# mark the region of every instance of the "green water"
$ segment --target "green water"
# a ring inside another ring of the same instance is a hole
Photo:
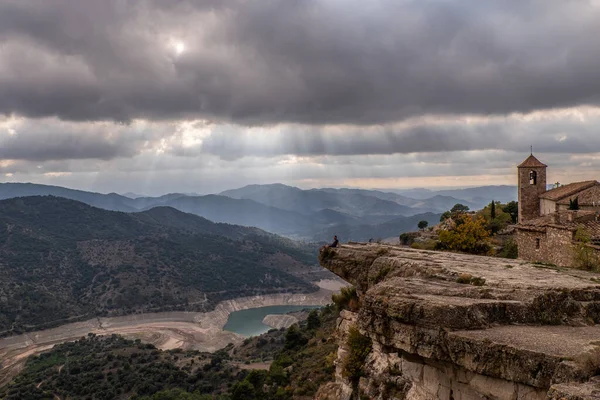
[[[230,314],[227,322],[223,329],[229,331],[248,337],[259,335],[268,331],[271,327],[262,323],[262,321],[266,315],[273,314],[285,314],[289,312],[298,311],[305,309],[309,309],[320,308],[320,306],[292,306],[284,305],[282,306],[270,306],[258,308],[253,308],[234,312]]]

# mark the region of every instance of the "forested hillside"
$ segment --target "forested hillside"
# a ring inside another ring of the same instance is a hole
[[[0,389],[0,398],[13,399],[50,399],[55,398],[112,400],[116,399],[161,400],[207,400],[211,399],[236,400],[268,400],[311,399],[321,384],[333,380],[334,362],[337,346],[333,334],[338,313],[336,307],[330,306],[318,311],[312,311],[307,320],[284,331],[274,330],[258,337],[249,339],[239,346],[230,345],[213,354],[182,350],[160,351],[151,345],[124,339],[118,335],[104,336],[90,335],[75,342],[60,344],[44,354],[30,358],[24,370],[8,385]],[[255,359],[255,354],[266,354],[273,360],[269,370],[249,370],[240,368]]]
[[[212,221],[259,228],[274,233],[305,241],[322,241],[324,232],[335,231],[338,226],[341,240],[365,240],[374,235],[365,238],[360,233],[363,229],[382,230],[390,228],[393,232],[386,237],[417,229],[417,222],[428,217],[429,212],[437,213],[460,201],[449,197],[436,196],[429,200],[418,200],[392,193],[373,190],[345,189],[317,189],[305,190],[280,184],[266,185],[252,185],[224,192],[219,195],[195,195],[172,193],[156,197],[141,197],[131,198],[114,193],[106,194],[88,192],[60,187],[25,183],[0,183],[0,199],[37,195],[54,195],[82,202],[97,207],[113,211],[137,212],[159,207],[169,207],[206,218]],[[378,226],[388,222],[392,225]],[[328,232],[325,240],[331,239]],[[461,201],[468,205],[472,203]]]
[[[140,213],[113,212],[95,208],[79,202],[50,196],[0,200],[0,327],[0,333],[7,334],[42,328],[96,315],[116,315],[141,311],[188,310],[208,311],[220,300],[249,295],[288,292],[309,292],[317,289],[299,276],[311,271],[321,271],[315,264],[316,249],[256,229],[216,223],[169,208],[159,208]]]

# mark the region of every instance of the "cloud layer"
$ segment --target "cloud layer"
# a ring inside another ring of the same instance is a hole
[[[600,7],[584,0],[462,1],[431,0],[307,1],[274,0],[254,2],[238,0],[221,1],[109,0],[37,0],[27,1],[11,0],[0,2],[0,112],[35,117],[57,116],[68,120],[207,118],[254,125],[291,122],[313,125],[334,123],[361,124],[385,123],[425,114],[498,114],[583,105],[596,105],[600,100],[600,49],[593,38],[600,37]]]
[[[31,180],[105,191],[134,190],[152,194],[168,191],[212,192],[249,183],[285,182],[302,186],[443,186],[444,179],[452,185],[513,182],[513,166],[525,156],[531,144],[556,169],[560,181],[596,178],[600,146],[600,47],[600,2],[593,0],[366,0],[272,0],[258,1],[236,0],[5,0],[0,2],[0,173],[10,180]]]

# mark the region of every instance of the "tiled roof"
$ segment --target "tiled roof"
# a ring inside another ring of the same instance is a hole
[[[519,226],[523,226],[542,227],[552,224],[554,224],[555,218],[555,214],[557,213],[553,213],[551,214],[547,214],[543,216],[529,220],[526,221],[519,224]]]
[[[597,241],[600,237],[600,222],[598,221],[592,220],[594,221],[588,221],[578,224],[578,227],[582,227],[586,233],[587,232],[590,235],[592,240]]]
[[[566,197],[573,196],[579,192],[589,188],[596,185],[600,185],[597,181],[593,180],[594,181],[585,181],[572,183],[564,185],[554,189],[552,189],[540,195],[540,198],[552,200],[557,201],[562,199]]]
[[[531,154],[527,159],[517,166],[519,167],[518,168],[541,167],[546,167],[548,166],[544,164],[539,161],[536,157]]]
[[[569,205],[569,200],[574,200],[577,196],[579,206],[600,206],[600,183],[593,186],[583,190],[568,197],[566,197],[557,202],[558,204],[565,205]]]
[[[596,240],[600,239],[600,221],[596,219],[596,212],[587,210],[579,210],[577,211],[561,211],[545,215],[525,222],[521,224],[517,225],[517,229],[522,228],[527,230],[530,229],[539,230],[548,226],[557,227],[574,231],[582,227],[586,232],[590,234],[592,239]],[[574,215],[573,221],[568,220],[569,213]]]

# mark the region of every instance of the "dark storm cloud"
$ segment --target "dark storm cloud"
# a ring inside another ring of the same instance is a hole
[[[55,118],[47,118],[42,120],[24,119],[0,121],[0,160],[46,161],[51,160],[86,159],[97,159],[108,160],[120,157],[131,157],[140,153],[143,149],[156,146],[161,137],[173,134],[173,126],[168,124],[152,125],[136,123],[128,125],[100,122],[93,123],[87,122],[69,122],[61,121]]]
[[[395,124],[368,126],[336,126],[318,127],[302,125],[285,125],[269,129],[255,128],[242,131],[232,126],[215,126],[211,133],[205,137],[201,145],[188,149],[174,148],[175,154],[193,156],[203,153],[209,153],[230,160],[248,156],[269,157],[284,155],[311,156],[334,155],[340,156],[424,153],[437,153],[480,150],[505,150],[519,153],[528,152],[530,145],[534,146],[536,151],[548,153],[579,153],[600,152],[600,136],[597,131],[600,124],[600,111],[596,109],[568,110],[549,112],[540,112],[529,115],[513,115],[506,117],[474,117],[453,119],[427,118]],[[430,157],[428,162],[436,161]]]
[[[52,116],[70,120],[208,118],[252,125],[295,122],[311,125],[333,123],[362,124],[383,123],[421,114],[493,114],[600,103],[600,48],[595,41],[600,35],[600,8],[585,0],[459,1],[430,0],[306,1],[272,0],[268,1],[66,0],[7,0],[0,2],[0,113],[37,117]]]

